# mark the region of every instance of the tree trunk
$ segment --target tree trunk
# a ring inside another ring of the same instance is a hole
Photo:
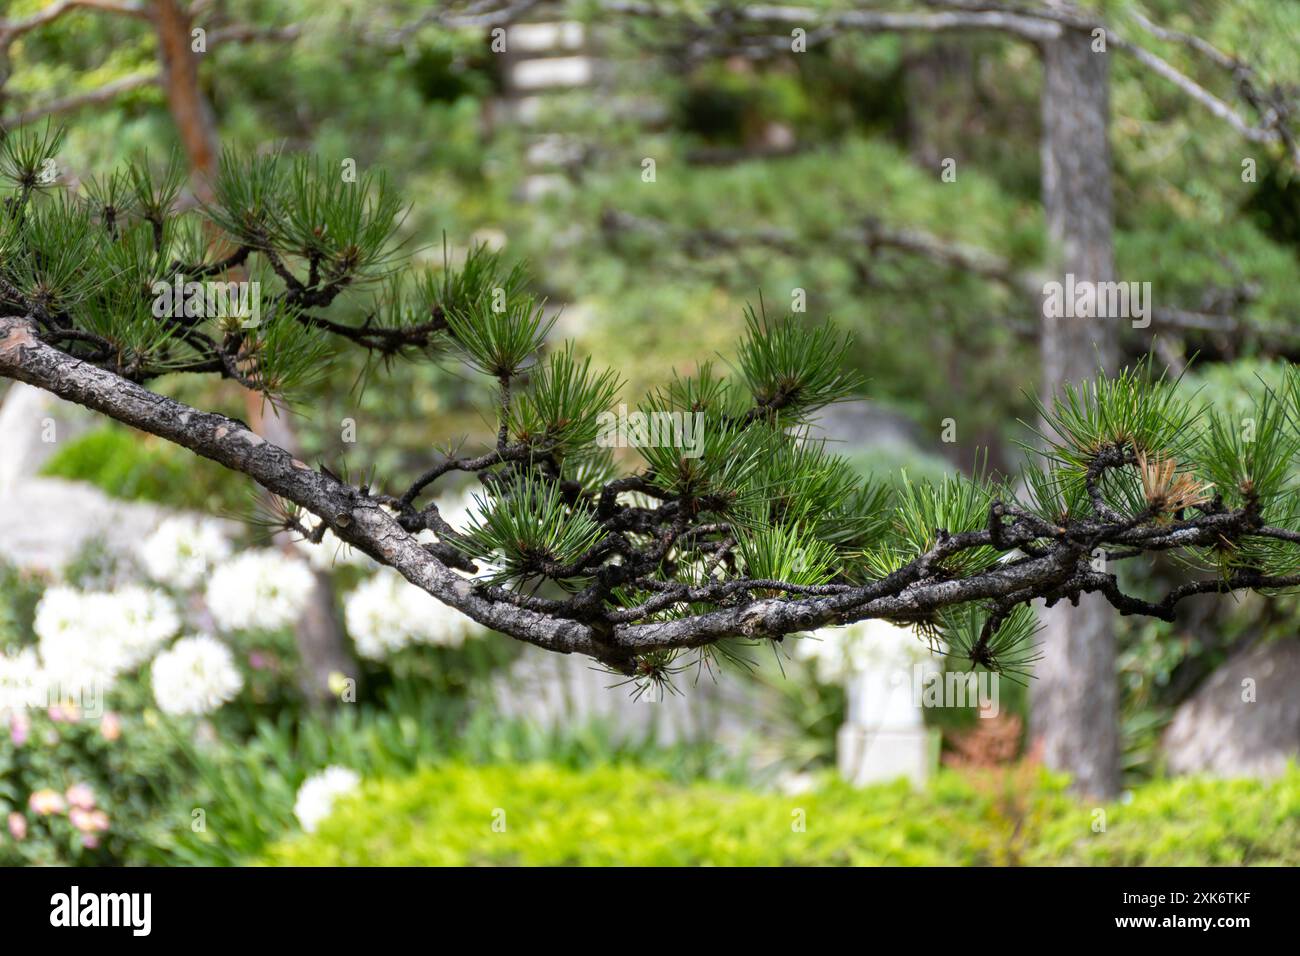
[[[192,47],[192,20],[176,0],[153,0],[153,19],[158,41],[164,92],[193,173],[192,183],[196,196],[205,201],[212,201],[210,177],[216,172],[219,142],[212,110],[200,87],[198,76],[198,58]]]
[[[1089,34],[1066,28],[1060,39],[1043,44],[1044,79],[1042,101],[1042,191],[1049,236],[1053,244],[1052,269],[1061,281],[1071,272],[1077,281],[1107,282],[1114,279],[1112,228],[1111,163],[1108,140],[1108,52],[1093,52]],[[1043,612],[1042,653],[1032,691],[1031,727],[1048,766],[1071,773],[1077,791],[1100,798],[1114,797],[1119,789],[1118,692],[1111,610],[1100,595],[1086,595],[1075,608],[1064,602]],[[1091,378],[1100,368],[1113,371],[1118,350],[1119,318],[1048,317],[1044,309],[1041,328],[1042,396],[1046,402],[1063,383]]]
[[[219,138],[212,109],[199,84],[197,55],[192,48],[192,19],[176,0],[153,0],[153,15],[163,72],[163,87],[192,172],[191,184],[196,196],[205,202],[213,199],[211,179],[216,174]],[[313,706],[324,706],[335,700],[328,677],[335,671],[355,679],[358,672],[339,622],[328,575],[318,572],[305,612],[296,626],[296,640],[302,669],[299,689]],[[262,415],[262,396],[247,391],[245,401],[249,421],[257,433],[287,449],[296,449],[297,440],[287,420]]]
[[[973,97],[967,95],[975,83],[975,69],[969,46],[959,41],[929,38],[922,49],[907,56],[902,79],[907,104],[904,134],[908,150],[914,162],[925,170],[937,170],[945,156],[957,159],[959,167],[965,168],[967,158],[959,149],[964,124],[970,115]]]

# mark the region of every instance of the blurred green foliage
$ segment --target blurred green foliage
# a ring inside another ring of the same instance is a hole
[[[944,770],[928,789],[918,792],[902,782],[857,790],[835,780],[798,795],[759,793],[713,784],[678,785],[663,775],[630,766],[609,766],[580,773],[547,764],[478,767],[449,762],[404,779],[372,781],[340,803],[316,833],[271,847],[262,860],[274,865],[751,865],[995,865],[1008,863],[1093,865],[1294,864],[1300,861],[1300,769],[1272,782],[1160,781],[1134,792],[1128,802],[1094,809],[1066,795],[1062,780],[1038,773],[1010,806],[998,786]]]
[[[27,830],[24,840],[12,839],[12,832],[0,838],[0,865],[93,865],[158,864],[172,861],[179,834],[189,830],[194,799],[193,778],[180,763],[182,751],[166,721],[154,710],[141,706],[149,694],[141,684],[115,690],[114,706],[122,708],[105,714],[83,714],[74,707],[32,709],[0,720],[0,820],[15,812],[25,817]],[[94,792],[95,807],[107,815],[107,830],[88,846],[64,812],[42,815],[31,810],[31,794],[49,790],[61,795],[80,783]]]
[[[652,736],[630,737],[599,721],[549,730],[524,720],[503,718],[470,697],[431,692],[428,686],[406,681],[380,694],[378,706],[344,707],[329,718],[283,714],[275,719],[262,719],[239,747],[191,743],[184,745],[184,771],[195,778],[196,806],[204,806],[209,824],[204,831],[178,832],[168,849],[176,862],[198,865],[236,865],[250,860],[297,827],[292,811],[297,791],[304,779],[331,765],[350,767],[367,777],[402,777],[449,760],[473,762],[547,762],[574,770],[595,770],[616,763],[631,763],[683,783],[714,778],[735,785],[754,783],[742,760],[708,744],[661,747]]]
[[[976,444],[1002,445],[1034,382],[1033,307],[997,284],[946,271],[923,259],[834,238],[837,229],[870,218],[981,246],[1022,268],[1038,265],[1044,253],[1037,164],[1039,75],[1033,49],[998,36],[861,36],[848,31],[801,54],[756,62],[716,57],[686,69],[648,69],[646,40],[664,40],[672,31],[658,23],[604,31],[614,92],[664,104],[665,120],[645,122],[617,114],[607,87],[551,96],[560,106],[539,128],[572,132],[589,155],[580,187],[533,204],[518,199],[528,129],[505,120],[499,64],[476,29],[411,28],[424,5],[411,2],[231,0],[219,13],[231,22],[300,27],[294,42],[216,43],[205,56],[203,82],[226,146],[314,153],[327,163],[351,157],[362,170],[383,167],[415,209],[404,227],[423,258],[440,259],[443,235],[460,251],[477,231],[506,242],[509,258],[533,258],[542,289],[586,319],[579,338],[598,361],[623,371],[633,402],[672,365],[684,371],[733,343],[744,303],[761,293],[782,304],[793,287],[808,290],[810,320],[831,316],[858,336],[852,359],[870,378],[869,395],[925,423],[956,415],[963,462]],[[1258,291],[1240,317],[1283,330],[1295,317],[1295,184],[1270,156],[1128,56],[1116,55],[1112,79],[1118,274],[1152,284],[1160,304],[1198,308],[1208,288],[1249,286]],[[384,474],[406,467],[445,432],[483,434],[482,423],[466,412],[477,396],[426,364],[398,366],[392,379],[347,392],[338,383],[355,381],[362,363],[342,356],[300,428],[308,454],[363,455]],[[1241,55],[1258,68],[1262,82],[1291,78],[1298,8],[1262,0],[1223,4],[1206,0],[1108,0],[1086,4],[1230,101],[1232,79],[1203,67],[1179,45],[1149,36],[1128,14],[1131,8]],[[156,43],[145,23],[83,10],[24,36],[15,46],[5,91],[11,109],[34,105],[154,66]],[[144,88],[100,110],[77,112],[62,164],[83,178],[146,146],[157,154],[177,141],[158,89]],[[794,255],[770,248],[700,250],[660,237],[604,236],[598,218],[609,207],[661,217],[671,230],[782,228],[796,236]],[[795,157],[744,158],[773,123],[793,130]],[[693,150],[702,142],[738,145],[738,161],[722,168],[694,163]],[[932,165],[938,155],[958,160],[958,182],[941,183]],[[361,424],[358,449],[338,441],[339,422],[349,417]],[[650,155],[659,163],[656,183],[640,183],[641,160]],[[1258,160],[1259,182],[1242,182],[1241,161]],[[20,0],[15,14],[39,9],[39,0]]]
[[[37,603],[44,588],[44,582],[36,575],[25,572],[0,559],[0,652],[16,646],[23,646],[32,642],[34,638],[32,627]]]
[[[147,501],[210,513],[230,514],[248,510],[251,500],[251,484],[241,476],[173,444],[113,423],[106,423],[61,446],[42,468],[43,475],[87,482],[118,498]]]

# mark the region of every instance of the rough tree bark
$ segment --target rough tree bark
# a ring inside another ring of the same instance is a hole
[[[1055,252],[1054,271],[1060,278],[1072,273],[1077,281],[1108,282],[1114,278],[1112,227],[1111,163],[1108,136],[1108,52],[1093,52],[1089,33],[1067,28],[1058,39],[1041,44],[1044,75],[1042,100],[1042,192],[1049,235]],[[1077,790],[1102,798],[1115,796],[1119,788],[1119,715],[1112,612],[1100,595],[1084,595],[1075,607],[1065,602],[1043,610],[1042,653],[1032,691],[1031,729],[1049,766],[1072,773]],[[1095,375],[1099,366],[1112,372],[1118,350],[1118,318],[1049,317],[1044,310],[1041,327],[1041,393],[1045,402],[1066,382],[1077,382]]]
[[[326,707],[338,700],[330,686],[330,675],[338,673],[355,680],[360,679],[356,658],[351,654],[337,611],[329,573],[313,570],[314,585],[301,618],[295,625],[295,639],[301,666],[298,689],[313,707]],[[284,416],[266,413],[267,409],[260,396],[247,392],[250,423],[256,433],[296,456],[299,452],[297,435]],[[291,536],[285,531],[275,537],[280,548],[292,548]]]
[[[1300,545],[1300,532],[1266,525],[1256,504],[1234,509],[1207,507],[1191,518],[1136,522],[1106,504],[1097,483],[1105,470],[1131,466],[1131,455],[1117,447],[1102,451],[1089,467],[1086,482],[1101,517],[1074,518],[1062,527],[1001,501],[990,502],[988,528],[958,532],[938,531],[932,547],[885,577],[858,584],[848,582],[809,586],[771,580],[742,578],[699,585],[672,585],[635,609],[596,606],[576,600],[557,601],[457,575],[440,557],[449,547],[443,542],[422,543],[412,531],[428,529],[430,514],[402,511],[402,499],[347,484],[325,470],[315,470],[233,419],[188,406],[44,342],[40,320],[25,315],[0,316],[0,376],[26,382],[194,451],[252,479],[271,492],[319,517],[339,538],[400,573],[409,582],[489,628],[549,650],[588,655],[627,675],[637,675],[646,655],[659,650],[699,648],[735,636],[762,640],[859,620],[931,621],[945,608],[986,601],[1004,610],[1041,597],[1051,604],[1091,592],[1102,592],[1119,612],[1173,620],[1178,603],[1198,594],[1282,590],[1300,586],[1300,573],[1273,575],[1249,568],[1181,584],[1155,603],[1122,592],[1114,575],[1091,568],[1088,550],[1100,544],[1114,552],[1134,555],[1266,539]],[[1024,556],[992,563],[966,576],[955,577],[945,563],[956,554],[986,548]],[[973,664],[997,665],[992,616],[968,651]],[[656,618],[663,608],[702,603],[716,608],[665,620]],[[655,519],[631,506],[610,516],[617,523]],[[625,478],[605,484],[600,497],[612,500]],[[589,556],[602,568],[610,568],[608,551]],[[785,592],[785,599],[757,595]],[[428,486],[424,475],[412,488]]]

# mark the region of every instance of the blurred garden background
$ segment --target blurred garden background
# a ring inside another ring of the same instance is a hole
[[[1175,622],[1114,616],[1110,670],[1077,678],[1113,685],[1118,786],[1080,794],[1067,764],[1035,747],[1034,682],[998,681],[996,704],[918,708],[931,750],[922,780],[845,781],[836,757],[852,674],[870,666],[871,628],[828,632],[681,670],[669,691],[652,693],[587,661],[549,655],[483,629],[337,542],[316,546],[259,530],[267,506],[248,481],[198,457],[19,385],[0,383],[0,684],[0,864],[1207,865],[1300,863],[1300,604],[1290,595],[1187,602]],[[555,335],[622,375],[629,406],[671,374],[730,359],[749,305],[849,331],[865,394],[824,414],[818,430],[867,477],[901,483],[979,469],[1012,475],[1045,384],[1034,285],[1052,254],[1041,171],[1043,73],[1035,47],[994,32],[809,31],[801,50],[791,22],[729,34],[707,4],[211,0],[66,4],[0,1],[0,121],[9,129],[66,125],[56,176],[72,189],[140,154],[181,157],[198,172],[224,149],[310,154],[386,180],[410,207],[401,227],[415,258],[437,268],[483,246],[526,267],[558,318]],[[1293,143],[1253,142],[1188,91],[1117,53],[1108,73],[1116,273],[1154,288],[1155,320],[1118,338],[1119,364],[1153,358],[1208,407],[1234,413],[1280,382],[1300,351],[1300,191]],[[453,362],[407,361],[368,367],[366,356],[339,350],[304,401],[276,412],[229,382],[163,381],[161,390],[245,420],[313,464],[392,483],[420,472],[449,437],[467,449],[492,441],[492,392]],[[1293,97],[1300,81],[1300,6],[1268,0],[1111,0],[1083,5],[1226,101],[1241,83],[1184,41],[1190,34],[1251,64],[1254,89]],[[17,699],[45,680],[90,674],[109,689],[98,707],[23,707]],[[1160,561],[1125,569],[1135,590],[1164,591],[1182,569]],[[441,511],[456,526],[475,488],[444,491]],[[166,48],[180,36],[194,55],[190,88]],[[814,15],[855,6],[808,1]]]

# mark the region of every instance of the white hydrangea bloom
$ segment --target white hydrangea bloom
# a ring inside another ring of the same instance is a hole
[[[392,569],[384,568],[349,594],[345,600],[345,623],[360,655],[373,660],[381,660],[400,648],[416,643],[455,647],[463,643],[465,639],[482,633],[479,625],[460,612],[446,605],[408,582]]]
[[[180,630],[181,620],[171,599],[161,591],[130,584],[111,593],[100,593],[91,596],[91,610],[104,613],[104,619],[112,619],[121,630],[120,636],[128,669],[144,663],[155,651]]]
[[[354,792],[360,786],[360,777],[352,770],[338,766],[331,766],[305,780],[298,791],[293,811],[305,832],[312,833],[331,812],[338,797]]]
[[[44,706],[46,702],[47,679],[35,648],[29,647],[10,655],[0,655],[0,713]]]
[[[313,575],[305,563],[273,549],[244,552],[218,566],[211,576],[206,592],[206,603],[218,626],[224,630],[276,630],[293,624],[299,618],[314,585]]]
[[[155,532],[144,540],[139,547],[139,555],[146,571],[153,580],[182,589],[189,589],[198,585],[214,566],[229,557],[232,545],[215,522],[186,516],[169,517],[161,523]]]
[[[156,657],[152,666],[152,681],[155,700],[160,710],[170,715],[198,715],[210,713],[235,697],[243,686],[243,678],[236,666],[233,655],[227,646],[209,635],[180,638],[173,646]]]
[[[102,691],[111,687],[117,676],[142,664],[162,645],[179,631],[181,623],[177,610],[168,597],[160,591],[132,585],[113,592],[80,592],[68,587],[49,588],[43,595],[37,607],[34,630],[39,640],[39,651],[49,682],[63,693],[75,694],[94,689]]]

